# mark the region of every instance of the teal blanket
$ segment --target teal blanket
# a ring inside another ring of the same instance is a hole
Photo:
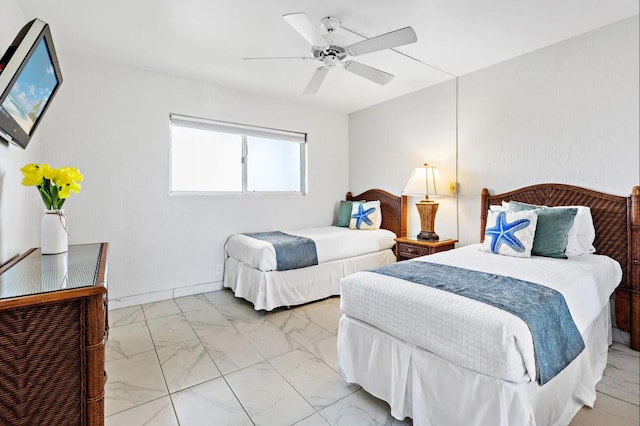
[[[318,264],[317,252],[315,242],[309,238],[287,234],[279,231],[271,231],[273,232],[245,233],[247,236],[269,242],[273,245],[276,254],[277,270],[280,271],[302,268]]]
[[[406,261],[384,266],[371,271],[421,284],[476,300],[514,314],[526,323],[532,335],[535,354],[538,381],[541,386],[553,378],[581,353],[585,346],[582,338],[572,318],[563,296],[557,291],[545,286],[509,277],[444,265],[418,261]]]

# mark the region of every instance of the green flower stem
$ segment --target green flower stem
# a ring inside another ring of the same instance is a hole
[[[53,186],[49,180],[49,186],[51,194],[52,204],[52,209],[57,210],[59,210],[59,202],[60,202],[57,185],[53,184]]]
[[[52,209],[52,202],[51,197],[44,186],[44,183],[40,185],[39,184],[38,188],[42,199],[47,209],[50,210]]]

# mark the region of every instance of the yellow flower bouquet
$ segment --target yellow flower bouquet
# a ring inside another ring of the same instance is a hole
[[[79,193],[81,188],[80,182],[83,182],[83,176],[76,167],[63,167],[55,169],[47,164],[28,164],[20,169],[24,176],[22,181],[22,185],[27,186],[36,186],[46,207],[47,210],[60,210],[66,200],[72,192]]]

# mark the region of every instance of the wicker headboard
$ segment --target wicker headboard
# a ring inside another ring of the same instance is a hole
[[[393,232],[399,237],[404,237],[407,233],[407,218],[406,214],[407,208],[407,198],[396,196],[383,190],[377,189],[370,189],[358,195],[353,196],[351,192],[346,193],[346,201],[360,201],[358,200],[372,201],[379,200],[381,204],[382,220],[381,228],[389,230]]]
[[[481,191],[481,240],[483,240],[489,206],[511,200],[534,204],[550,206],[581,205],[590,207],[596,233],[594,244],[596,253],[606,255],[618,261],[623,269],[623,278],[616,292],[616,322],[618,329],[631,332],[631,347],[640,351],[640,186],[633,187],[630,197],[625,197],[608,194],[579,187],[561,184],[539,184],[496,195],[490,195],[486,188]]]

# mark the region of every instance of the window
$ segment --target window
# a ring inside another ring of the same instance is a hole
[[[171,128],[171,192],[216,192],[220,193],[273,192],[305,193],[306,134],[189,117],[172,114],[170,118]]]

